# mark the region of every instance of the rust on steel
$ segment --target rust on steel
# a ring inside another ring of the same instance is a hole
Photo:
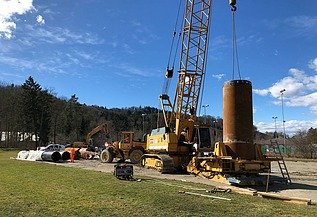
[[[255,146],[253,142],[253,120],[252,97],[252,85],[250,81],[246,80],[233,80],[225,82],[223,89],[223,141],[226,146],[227,154],[235,158],[239,158],[245,160],[255,160]]]

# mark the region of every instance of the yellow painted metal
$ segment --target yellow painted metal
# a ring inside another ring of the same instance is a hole
[[[263,160],[261,161],[265,160],[264,156],[261,149],[261,145],[260,144],[256,144],[255,146],[256,156],[257,161],[258,160]]]
[[[145,158],[142,163],[145,168],[150,168],[158,170],[162,169],[162,163],[160,159],[152,158]]]
[[[182,38],[181,42],[182,46],[180,54],[180,63],[178,73],[178,79],[173,102],[171,102],[166,92],[160,96],[165,126],[167,132],[159,133],[154,132],[148,135],[147,144],[147,152],[158,155],[165,154],[169,156],[173,159],[173,166],[176,168],[182,168],[184,163],[188,163],[193,153],[194,140],[193,142],[194,124],[199,106],[199,99],[203,80],[205,73],[205,66],[207,58],[208,33],[210,21],[212,0],[193,0],[185,0],[184,20],[181,34]],[[165,160],[171,160],[167,158],[161,158],[164,164],[166,164]],[[151,158],[149,154],[146,158]],[[160,157],[153,155],[152,157]],[[167,77],[170,78],[169,74]]]
[[[107,134],[108,132],[107,124],[102,124],[98,126],[91,130],[87,135],[85,140],[86,144],[90,144],[91,143],[91,139],[93,135],[94,136],[96,133],[100,132],[104,132],[103,133]]]
[[[105,124],[102,124],[96,127],[89,132],[86,136],[84,141],[79,142],[77,141],[73,143],[73,146],[76,147],[80,148],[82,147],[86,147],[86,146],[91,144],[92,142],[92,137],[99,132],[103,132],[104,134],[108,134],[108,131],[107,124],[103,123]]]
[[[227,156],[227,154],[225,146],[223,142],[216,142],[214,149],[214,155],[217,156]]]
[[[270,171],[271,165],[271,161],[267,160],[242,160],[234,159],[230,156],[221,156],[201,157],[193,157],[187,167],[187,171],[191,173],[211,180],[216,181],[227,183],[226,177],[232,175],[234,176],[238,174],[253,174],[266,173]]]
[[[264,159],[261,150],[256,150],[259,152],[256,154],[263,157],[258,157],[258,160],[246,160],[234,159],[230,156],[227,156],[226,145],[222,142],[216,142],[214,149],[213,156],[207,157],[193,157],[187,168],[187,171],[196,175],[202,176],[211,180],[214,180],[222,182],[228,182],[224,181],[226,176],[230,175],[243,174],[251,174],[266,173],[270,171],[271,161]]]
[[[130,158],[131,151],[135,149],[142,150],[143,153],[146,147],[146,143],[144,142],[134,141],[134,132],[130,131],[125,131],[123,132],[122,133],[122,140],[120,141],[114,142],[111,146],[115,156],[116,157],[123,159],[125,159],[125,160]]]
[[[158,151],[169,152],[176,152],[177,150],[178,143],[177,136],[175,133],[163,133],[165,134],[149,135],[147,137],[147,142],[146,149],[150,151],[154,151],[154,150]]]

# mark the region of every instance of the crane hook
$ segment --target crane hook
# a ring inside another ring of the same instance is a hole
[[[237,7],[235,6],[236,4],[236,0],[229,0],[229,4],[231,7],[231,11],[234,11],[232,12],[236,11]]]

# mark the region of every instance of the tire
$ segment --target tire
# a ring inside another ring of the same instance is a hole
[[[141,158],[144,153],[142,150],[138,149],[134,149],[130,154],[129,158],[130,158],[131,163],[136,164],[140,162]]]
[[[111,163],[113,161],[114,157],[113,152],[108,149],[106,149],[102,151],[100,155],[101,162],[106,163]]]

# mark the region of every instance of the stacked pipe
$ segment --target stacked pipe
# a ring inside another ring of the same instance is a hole
[[[61,160],[62,158],[61,154],[57,151],[53,151],[55,152],[43,152],[41,156],[42,160],[45,161],[49,161],[56,162]]]

